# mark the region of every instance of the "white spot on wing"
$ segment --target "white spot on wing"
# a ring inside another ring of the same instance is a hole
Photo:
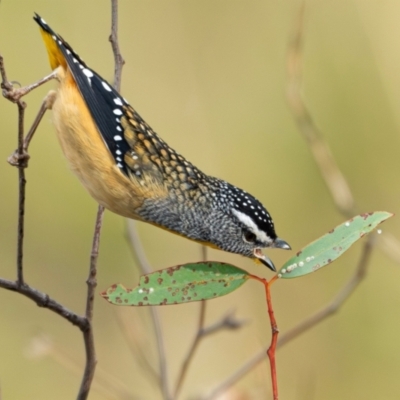
[[[112,90],[108,84],[106,82],[102,81],[102,85],[104,88],[106,90],[110,92],[112,91]]]
[[[114,101],[115,104],[121,106],[123,105],[122,100],[119,98],[115,98]]]
[[[123,114],[121,110],[119,109],[114,109],[113,112],[115,115],[122,115]]]
[[[88,70],[90,69],[84,68],[82,71],[86,77],[87,76],[89,78],[90,78],[94,76],[92,72],[93,71]]]
[[[114,138],[115,141],[121,141],[122,139],[123,138],[119,135],[115,135]]]

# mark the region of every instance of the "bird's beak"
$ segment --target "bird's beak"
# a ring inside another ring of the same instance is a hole
[[[269,257],[262,253],[261,249],[259,248],[255,248],[253,253],[256,259],[257,259],[263,264],[273,271],[274,272],[276,272],[276,269],[273,263]]]
[[[276,273],[276,269],[272,261],[269,257],[262,253],[261,249],[259,248],[255,248],[253,253],[256,259],[257,259],[263,264]],[[285,241],[279,238],[276,238],[273,243],[270,247],[283,249],[286,250],[291,250],[291,248],[289,244]]]
[[[279,238],[276,238],[273,243],[271,247],[276,248],[278,248],[286,250],[291,250],[291,246],[285,241]]]

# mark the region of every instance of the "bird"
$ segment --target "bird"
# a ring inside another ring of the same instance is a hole
[[[263,248],[291,249],[289,244],[277,236],[272,218],[260,201],[245,191],[223,180],[207,175],[179,154],[157,135],[132,106],[104,79],[86,64],[63,38],[50,28],[36,12],[33,18],[38,24],[47,51],[50,64],[58,82],[58,87],[51,105],[53,121],[62,150],[72,170],[89,193],[100,205],[119,215],[151,224],[204,245],[247,257],[263,264],[275,272],[273,261],[262,252]]]

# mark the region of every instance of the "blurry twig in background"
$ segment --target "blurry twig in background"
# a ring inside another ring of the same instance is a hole
[[[298,17],[295,23],[294,35],[289,45],[287,56],[287,74],[288,78],[287,95],[289,107],[299,128],[299,131],[306,140],[310,148],[313,157],[336,206],[343,216],[347,218],[351,217],[359,212],[355,203],[353,195],[345,177],[341,171],[334,158],[327,143],[325,141],[322,134],[314,122],[310,112],[307,107],[301,94],[302,80],[303,33],[304,29],[304,23],[305,1],[303,1]],[[390,257],[395,261],[400,263],[400,243],[395,237],[387,232],[378,242],[379,247]]]
[[[287,55],[288,87],[287,95],[289,106],[296,121],[300,132],[306,140],[311,152],[337,208],[346,217],[350,217],[357,213],[353,195],[345,177],[340,170],[332,154],[328,145],[324,140],[322,135],[314,123],[311,115],[304,102],[301,94],[302,78],[302,60],[303,26],[305,6],[304,0],[295,26],[294,35],[289,47]],[[355,290],[365,277],[371,254],[375,244],[376,234],[371,234],[367,238],[362,251],[359,263],[353,275],[329,304],[319,311],[304,320],[285,334],[282,334],[278,342],[278,349],[337,312]],[[262,361],[266,358],[266,349],[263,349],[238,369],[234,373],[208,393],[203,399],[211,400],[228,389],[243,377]],[[378,241],[380,246],[395,262],[400,262],[400,244],[397,239],[388,233]]]
[[[164,400],[168,400],[172,399],[169,390],[167,365],[164,342],[162,328],[158,310],[156,307],[150,306],[150,311],[155,333],[159,359],[159,379],[160,387]],[[127,235],[134,257],[136,258],[142,274],[147,274],[152,272],[152,269],[148,261],[142,246],[137,230],[135,226],[135,222],[131,220],[127,220]]]
[[[89,274],[87,281],[87,296],[85,316],[88,326],[87,328],[83,333],[85,345],[86,360],[84,373],[78,396],[78,399],[86,399],[88,396],[93,378],[97,362],[94,344],[93,327],[92,322],[93,318],[94,296],[97,283],[96,279],[97,269],[97,263],[99,251],[100,237],[104,213],[104,207],[99,205],[96,220],[90,259]]]

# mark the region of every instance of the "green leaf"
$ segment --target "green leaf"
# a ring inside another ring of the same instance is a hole
[[[225,295],[239,288],[249,277],[247,272],[231,265],[222,263],[210,262],[204,263],[195,263],[182,265],[161,270],[142,276],[137,287],[133,289],[128,289],[120,284],[115,284],[101,294],[109,302],[116,305],[136,306],[159,305],[166,305],[184,303],[195,301],[210,299]]]
[[[373,212],[359,215],[340,225],[304,248],[282,266],[278,273],[278,278],[296,278],[314,272],[323,267],[331,263],[349,249],[352,244],[374,229],[380,223],[393,216],[393,214],[386,212]]]

